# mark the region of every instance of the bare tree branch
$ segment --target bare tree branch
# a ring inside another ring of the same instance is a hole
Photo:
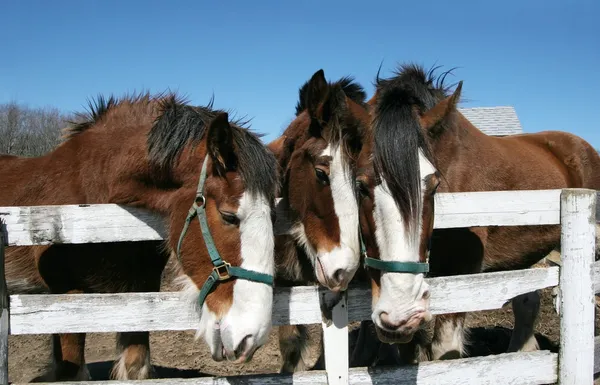
[[[44,108],[30,108],[24,105],[20,105],[14,102],[4,104],[0,104],[0,153],[31,157],[43,155],[56,147],[61,142],[61,130],[67,125],[68,117],[55,108],[48,107]]]

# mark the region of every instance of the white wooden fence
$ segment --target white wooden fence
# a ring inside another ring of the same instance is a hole
[[[594,293],[600,291],[600,264],[594,262],[596,202],[596,192],[592,190],[557,190],[440,194],[436,196],[435,228],[562,224],[562,268],[555,267],[428,279],[431,286],[431,309],[434,314],[497,309],[516,296],[539,289],[560,285],[560,354],[541,351],[422,363],[418,365],[392,368],[348,368],[348,322],[370,319],[371,294],[368,288],[351,289],[345,299],[334,310],[334,322],[324,330],[326,370],[297,373],[293,376],[273,375],[152,380],[142,384],[406,384],[550,384],[591,384],[594,372],[600,371],[598,361],[594,366],[594,349],[599,350],[599,344],[594,345]],[[0,383],[8,383],[8,335],[78,332],[98,332],[183,330],[196,329],[197,318],[179,292],[66,295],[6,295],[5,281],[0,280],[1,329],[0,342]],[[164,231],[161,219],[141,210],[114,205],[77,206],[0,207],[0,217],[5,223],[5,242],[8,246],[59,243],[88,243],[163,239]],[[273,325],[321,323],[318,292],[315,287],[276,288],[273,318]],[[110,381],[106,384],[131,384],[139,382]],[[3,263],[0,263],[0,274],[4,276]]]

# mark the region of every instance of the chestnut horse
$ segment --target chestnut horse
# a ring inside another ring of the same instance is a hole
[[[325,80],[324,70],[319,70],[300,89],[295,118],[279,138],[268,145],[277,156],[282,172],[282,183],[281,198],[277,208],[276,245],[277,284],[283,286],[318,283],[336,293],[344,291],[359,267],[358,216],[358,204],[355,192],[355,180],[356,160],[361,149],[362,135],[368,124],[368,114],[363,106],[366,96],[362,88],[349,77],[330,83]],[[284,372],[305,370],[312,366],[306,354],[306,340],[310,338],[306,326],[302,325],[279,326],[280,346]]]
[[[394,76],[388,79],[377,79],[373,104],[374,165],[376,172],[393,178],[393,182],[381,187],[371,180],[365,189],[374,201],[375,234],[377,239],[390,236],[397,239],[397,246],[378,256],[383,260],[417,263],[426,259],[429,234],[431,243],[429,260],[432,277],[529,268],[560,245],[560,226],[525,226],[479,227],[433,230],[433,196],[439,183],[439,192],[457,192],[580,188],[600,189],[600,157],[592,146],[576,135],[552,131],[503,137],[487,136],[472,125],[457,109],[462,86],[461,81],[452,94],[443,84],[445,75],[438,77],[416,65],[403,65]],[[391,274],[388,299],[404,305],[395,307],[404,311],[379,315],[374,320],[378,328],[393,335],[385,340],[404,342],[429,315],[426,302],[427,291],[421,277],[413,274]],[[435,318],[434,334],[429,353],[434,360],[464,356],[464,313],[439,316]],[[518,343],[515,338],[523,339],[522,332],[514,331],[509,350],[536,350],[532,323],[529,319],[529,337]],[[531,295],[525,295],[512,300],[516,316],[532,316],[521,311]],[[380,289],[382,298],[386,293],[386,264],[373,265],[382,271],[381,280],[373,286]],[[516,318],[515,326],[523,325],[523,320]],[[392,338],[400,332],[401,338]]]
[[[35,158],[3,157],[0,168],[3,183],[0,206],[19,206],[114,203],[145,208],[163,216],[168,230],[166,242],[137,242],[19,247],[8,248],[6,256],[6,277],[10,293],[44,292],[55,293],[144,291],[158,290],[161,274],[169,255],[175,254],[198,313],[198,335],[204,338],[215,360],[229,359],[242,362],[250,359],[257,348],[266,342],[271,327],[274,265],[273,204],[278,188],[277,161],[256,136],[238,122],[230,122],[227,113],[212,109],[212,103],[205,107],[192,107],[174,95],[152,96],[146,94],[117,100],[100,98],[85,120],[71,127],[67,140],[47,155]],[[112,371],[113,379],[144,379],[151,372],[147,332],[119,334],[121,354]],[[54,338],[55,371],[42,380],[89,378],[83,355],[85,334],[64,334]]]

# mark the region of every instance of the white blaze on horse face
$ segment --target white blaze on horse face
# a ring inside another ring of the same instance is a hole
[[[237,278],[234,287],[232,307],[221,322],[221,332],[226,352],[231,349],[235,350],[246,337],[246,351],[250,353],[254,349],[266,343],[271,328],[273,297],[273,288],[265,284]],[[268,199],[263,196],[254,196],[245,192],[240,200],[240,205],[237,214],[240,220],[242,268],[274,276],[274,243],[273,224],[271,218],[271,209]]]
[[[219,320],[216,314],[204,303],[202,309],[200,324],[197,337],[202,336],[210,348],[213,359],[223,359],[222,354],[232,355],[234,351],[239,350],[237,358],[250,356],[255,350],[266,342],[271,328],[273,293],[272,287],[263,283],[255,282],[243,279],[237,279],[234,284],[232,305],[226,314]],[[241,249],[242,268],[271,275],[274,275],[274,239],[270,205],[267,197],[252,195],[246,192],[241,197],[237,214],[240,221]],[[198,292],[196,287],[196,302]]]
[[[418,220],[411,228],[407,229],[402,216],[393,198],[390,194],[385,180],[374,188],[374,206],[375,236],[381,260],[386,261],[409,262],[419,262],[419,248],[422,231],[422,215],[418,212]],[[378,327],[388,330],[382,324],[380,317],[385,312],[387,325],[401,325],[419,314],[428,319],[428,299],[423,299],[424,294],[428,291],[428,286],[424,280],[424,274],[398,273],[391,273],[381,272],[379,300],[374,304],[374,310],[372,316],[373,321]],[[433,166],[419,150],[419,160],[421,187],[424,191],[426,177],[436,172]],[[423,194],[420,194],[418,207],[422,209],[423,205]]]
[[[329,178],[335,213],[338,219],[340,234],[340,243],[331,249],[318,248],[312,259],[317,277],[320,283],[333,291],[345,290],[359,266],[359,253],[358,230],[359,226],[358,205],[350,169],[342,153],[344,149],[340,146],[333,147],[329,145],[320,156],[330,156],[332,159],[329,166],[330,171]]]

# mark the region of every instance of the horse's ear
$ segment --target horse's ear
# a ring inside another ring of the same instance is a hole
[[[320,68],[311,78],[308,83],[303,102],[311,119],[311,124],[310,131],[311,135],[316,137],[323,136],[322,130],[330,121],[339,110],[346,103],[345,94],[341,86],[337,85],[333,87],[328,84],[325,78],[324,71]]]
[[[453,94],[447,97],[425,113],[421,115],[420,119],[422,128],[434,136],[442,133],[448,122],[454,115],[460,98],[463,82],[460,81]]]
[[[229,122],[227,113],[220,113],[212,120],[208,128],[207,137],[207,151],[212,160],[217,172],[222,176],[226,171],[235,170],[237,159],[234,150],[232,128]]]
[[[313,115],[311,112],[311,121],[310,132],[312,136],[319,137],[328,137],[328,134],[322,131],[332,128],[330,123],[336,118],[338,118],[345,113],[347,106],[346,95],[341,86],[339,84],[329,88],[321,101],[319,107]]]
[[[325,78],[323,69],[316,71],[308,82],[307,89],[305,95],[304,105],[305,105],[311,118],[316,117],[318,114],[319,109],[326,96],[328,92],[329,87]]]
[[[294,139],[283,134],[281,137],[275,140],[267,145],[268,149],[274,154],[278,162],[282,166],[287,164],[293,152],[295,143]]]

